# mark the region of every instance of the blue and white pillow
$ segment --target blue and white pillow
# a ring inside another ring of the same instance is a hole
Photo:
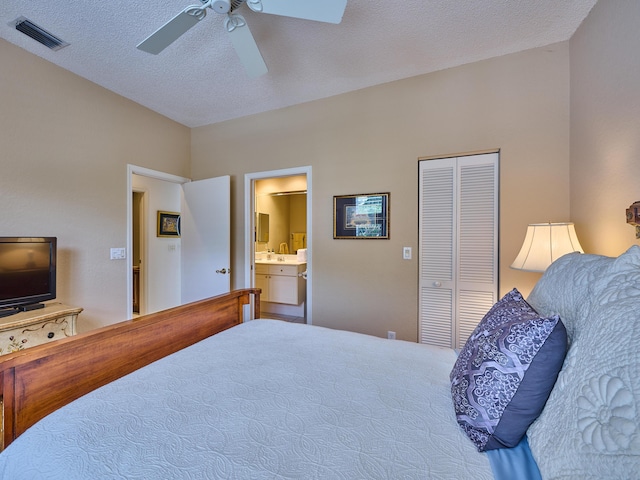
[[[542,319],[515,288],[494,305],[474,330],[461,351],[450,375],[452,396],[458,423],[479,451],[516,446],[524,436],[528,428],[541,412],[551,392],[563,363],[567,349],[567,335],[565,327],[558,316]]]

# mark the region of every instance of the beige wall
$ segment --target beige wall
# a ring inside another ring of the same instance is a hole
[[[0,70],[0,235],[58,236],[58,301],[86,308],[79,318],[79,327],[81,331],[126,318],[126,261],[109,261],[109,248],[126,246],[127,163],[134,164],[183,176],[189,175],[190,137],[189,129],[26,52],[0,39],[0,57],[4,66]]]
[[[232,175],[233,287],[244,287],[243,174],[292,167],[312,165],[313,191],[313,324],[386,336],[387,330],[395,330],[399,339],[417,339],[417,253],[418,157],[501,148],[500,279],[501,294],[516,285],[526,294],[540,275],[515,271],[508,268],[519,249],[528,223],[569,219],[569,50],[567,42],[370,88],[314,102],[192,130],[192,175],[196,179],[225,174]],[[332,195],[390,191],[390,240],[378,241],[332,240]],[[413,261],[402,260],[402,246],[414,247]]]
[[[637,29],[640,24],[640,2],[634,0],[604,1],[598,3],[570,41],[571,61],[571,214],[575,222],[585,250],[606,255],[618,255],[632,245],[640,243],[635,237],[635,229],[625,223],[625,209],[634,202],[640,200],[640,106],[640,62],[637,57],[640,50],[640,36]]]
[[[108,261],[108,248],[126,243],[126,163],[130,163],[183,176],[203,177],[232,174],[233,286],[244,286],[243,174],[306,165],[313,167],[314,279],[314,323],[382,335],[394,328],[402,339],[416,338],[417,292],[417,262],[401,260],[401,246],[417,247],[417,157],[501,148],[501,293],[515,285],[527,293],[538,275],[509,270],[528,222],[573,220],[586,251],[614,255],[635,243],[634,229],[624,223],[624,209],[640,196],[634,174],[638,165],[640,65],[636,54],[639,48],[640,3],[623,1],[599,2],[569,43],[563,43],[367,89],[311,103],[192,130],[183,127],[0,40],[0,57],[9,68],[0,69],[0,193],[2,201],[0,235],[57,235],[60,243],[59,300],[86,308],[80,326],[88,328],[126,316],[125,262]],[[391,239],[387,241],[336,241],[332,239],[332,195],[391,191]],[[190,144],[193,170],[189,173]]]

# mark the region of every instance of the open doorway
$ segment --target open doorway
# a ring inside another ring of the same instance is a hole
[[[156,236],[156,214],[158,210],[177,212],[180,208],[180,195],[181,185],[190,179],[129,164],[127,170],[127,253],[127,310],[130,319],[138,315],[143,315],[175,306],[180,304],[180,276],[173,273],[180,270],[180,238],[160,238]],[[139,296],[135,298],[135,281],[139,281],[138,292]],[[136,198],[142,200],[137,209],[135,205]],[[139,267],[136,280],[134,268],[137,264]],[[137,300],[137,313],[134,308],[134,300]],[[139,215],[138,220],[134,219],[134,215]]]
[[[311,246],[311,166],[245,175],[245,268],[245,286],[261,288],[261,317],[280,318],[301,323],[312,323],[311,312],[312,257]]]
[[[132,194],[132,279],[133,283],[132,292],[132,300],[133,304],[131,313],[135,317],[146,311],[144,307],[146,298],[144,297],[145,289],[145,279],[143,279],[143,263],[145,244],[146,227],[145,192],[133,189]]]
[[[127,310],[130,318],[155,312],[200,299],[228,292],[230,288],[229,272],[230,268],[230,176],[225,176],[194,181],[181,177],[128,164],[127,226]],[[161,214],[178,214],[182,220],[178,231],[161,232],[159,228]],[[140,211],[134,207],[134,192],[144,192],[141,210],[141,231],[135,234],[134,212]],[[138,312],[134,312],[134,267],[137,263],[141,267],[138,273],[139,287]],[[136,240],[141,247],[139,260],[134,252]]]

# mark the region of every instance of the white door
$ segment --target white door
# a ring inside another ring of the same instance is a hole
[[[183,184],[183,195],[180,226],[181,236],[181,300],[183,304],[225,293],[230,292],[230,176],[223,176]]]

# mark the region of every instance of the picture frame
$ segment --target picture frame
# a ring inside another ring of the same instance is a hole
[[[389,216],[390,192],[384,193],[360,194],[334,196],[334,239],[389,239]]]
[[[180,212],[157,211],[157,237],[167,237],[180,238]]]

